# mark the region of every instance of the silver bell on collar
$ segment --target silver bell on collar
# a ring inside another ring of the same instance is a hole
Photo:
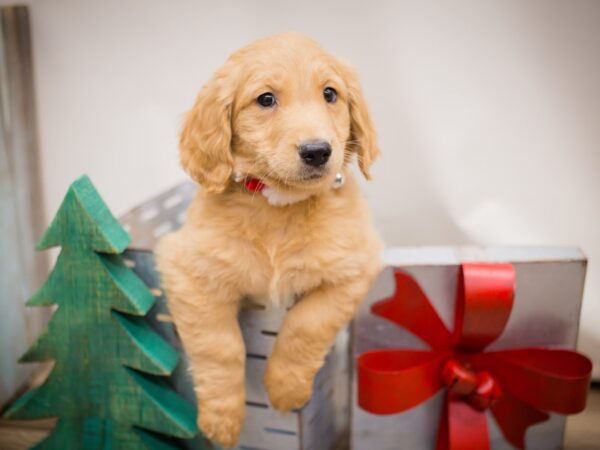
[[[345,182],[344,176],[341,172],[337,172],[332,186],[333,189],[337,189],[344,185],[344,180]]]

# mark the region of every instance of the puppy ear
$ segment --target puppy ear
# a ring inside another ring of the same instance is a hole
[[[346,147],[348,151],[357,153],[359,166],[366,179],[370,180],[371,178],[369,171],[370,166],[380,153],[375,130],[371,117],[358,80],[358,76],[355,70],[345,62],[341,62],[342,68],[342,73],[348,89],[348,100],[351,124],[350,127],[350,136]]]
[[[217,72],[213,78],[204,86],[198,95],[194,106],[186,115],[180,138],[180,160],[185,171],[196,181],[203,186],[210,192],[223,192],[228,185],[233,169],[233,160],[231,148],[232,131],[231,126],[231,115],[234,93],[234,89],[229,68],[225,66]]]

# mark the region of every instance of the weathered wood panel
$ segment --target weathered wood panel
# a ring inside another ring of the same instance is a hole
[[[34,245],[43,230],[43,213],[41,193],[35,110],[32,58],[28,11],[26,7],[0,7],[0,252],[2,259],[0,266],[0,309],[3,315],[0,331],[0,408],[23,385],[34,368],[17,365],[17,359],[33,341],[45,324],[48,315],[47,311],[26,311],[24,305],[26,300],[42,282],[47,272],[46,257],[34,252]]]

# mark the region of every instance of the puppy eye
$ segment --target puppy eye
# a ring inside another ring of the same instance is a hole
[[[275,105],[276,103],[276,98],[274,94],[269,92],[266,92],[257,97],[257,102],[260,106],[265,107],[271,107]]]
[[[331,103],[335,103],[337,99],[337,91],[333,88],[330,87],[326,87],[323,92],[323,95],[326,102]]]

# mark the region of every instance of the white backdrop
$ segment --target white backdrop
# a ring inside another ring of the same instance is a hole
[[[82,173],[88,173],[116,214],[185,178],[177,163],[176,144],[181,115],[191,104],[198,89],[233,50],[258,37],[286,30],[300,31],[317,39],[329,50],[351,61],[358,69],[379,133],[383,156],[374,167],[375,182],[364,184],[379,228],[388,245],[455,244],[553,244],[581,246],[590,259],[582,321],[581,349],[596,358],[596,376],[600,371],[600,1],[478,1],[464,2],[334,1],[131,1],[31,0],[32,13],[37,93],[47,221],[52,217],[69,183]]]

